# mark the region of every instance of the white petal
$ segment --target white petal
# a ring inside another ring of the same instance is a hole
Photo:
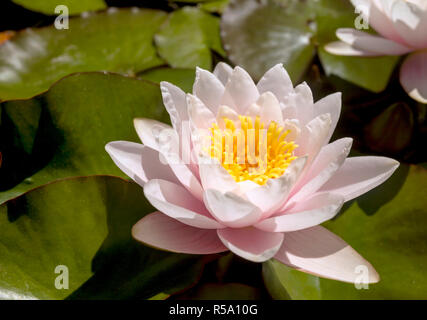
[[[162,81],[160,84],[161,91],[163,99],[163,102],[170,116],[171,122],[176,131],[180,131],[181,123],[188,120],[187,108],[186,99],[185,93],[178,87],[168,82]]]
[[[362,56],[360,57],[369,56],[380,56],[381,54],[373,52],[357,49],[346,43],[341,41],[336,41],[334,42],[328,43],[328,44],[324,46],[324,48],[328,53],[336,55],[349,56]]]
[[[197,199],[202,200],[202,188],[199,182],[187,165],[180,157],[180,141],[177,132],[169,126],[157,121],[149,119],[140,118],[133,121],[137,132],[144,145],[148,146],[153,149],[159,151],[163,157],[164,162],[168,164],[183,186],[185,186]],[[184,140],[182,143],[186,143]]]
[[[143,145],[136,143],[124,141],[114,141],[107,144],[105,148],[114,162],[125,174],[131,178],[137,183],[142,186],[148,181],[145,173],[142,167],[142,151],[145,147]]]
[[[391,11],[391,15],[395,28],[401,37],[408,45],[419,49],[423,49],[427,48],[427,38],[425,34],[427,27],[427,10],[424,10],[413,3],[401,1],[396,1],[393,5]]]
[[[193,197],[186,189],[176,184],[164,180],[154,179],[144,185],[144,194],[152,205],[161,212],[183,223],[194,227],[208,229],[216,229],[224,227],[214,219],[213,218],[206,209],[202,202]]]
[[[412,51],[413,49],[407,46],[398,43],[391,40],[386,39],[382,37],[373,35],[357,30],[349,28],[342,28],[337,30],[336,34],[339,39],[350,45],[357,50],[373,52],[383,55],[400,55],[405,54]]]
[[[340,238],[326,229],[320,226],[316,226],[308,229],[293,232],[285,233],[285,239],[282,246],[274,258],[289,266],[304,272],[331,279],[347,282],[355,283],[360,277],[360,267],[364,267],[368,272],[367,283],[375,283],[379,281],[379,275],[368,261],[367,261],[345,242]]]
[[[392,0],[393,1],[385,0],[387,1],[379,0],[372,0],[372,6],[370,6],[369,15],[369,24],[380,34],[386,38],[402,44],[407,43],[401,37],[397,31],[395,26],[391,18],[391,5],[396,1]]]
[[[342,95],[339,91],[338,93],[331,94],[323,98],[315,103],[313,109],[313,116],[316,117],[323,114],[329,113],[331,117],[331,125],[329,133],[329,138],[328,136],[327,141],[329,141],[335,129],[338,122],[341,111],[342,99]]]
[[[299,121],[294,119],[295,120],[288,120],[288,119],[284,121],[283,126],[283,130],[286,131],[290,131],[284,140],[289,142],[292,141],[297,141],[298,138],[301,133],[301,130],[299,125]]]
[[[223,96],[221,100],[221,104],[230,106],[236,110],[239,114],[244,114],[247,107],[258,99],[259,95],[257,88],[249,74],[243,69],[237,66],[233,71],[225,87],[225,91]]]
[[[260,106],[256,103],[252,103],[246,110],[245,114],[248,116],[253,117],[260,116],[261,112],[261,110]]]
[[[389,39],[402,44],[405,44],[405,41],[403,40],[395,29],[395,27],[391,18],[391,6],[395,0],[350,0],[358,11],[357,13],[364,15],[365,21],[368,21],[370,26],[381,35],[385,38]]]
[[[311,90],[308,85],[304,82],[296,87],[293,93],[288,95],[284,100],[284,106],[291,106],[296,112],[296,117],[303,126],[313,119],[313,96]]]
[[[281,125],[283,124],[282,113],[279,102],[274,94],[268,91],[262,94],[259,98],[256,103],[260,108],[260,119],[262,123],[269,124],[272,120]]]
[[[295,100],[296,104],[297,118],[300,122],[303,125],[307,123],[313,119],[313,110],[314,104],[312,92],[310,88],[304,81],[303,83],[298,85],[295,89]]]
[[[161,162],[159,152],[155,151],[155,150],[136,143],[124,141],[115,141],[107,144],[105,148],[117,166],[125,173],[137,183],[142,186],[149,180],[157,178],[167,180],[178,184],[179,182],[170,167]]]
[[[333,218],[340,210],[344,202],[344,198],[341,196],[328,193],[321,193],[298,203],[290,209],[262,221],[256,224],[255,227],[265,231],[274,232],[287,232],[301,230],[315,226]]]
[[[261,209],[264,214],[263,217],[267,216],[286,202],[289,193],[299,177],[303,169],[306,162],[305,156],[294,160],[281,177],[274,179],[269,179],[266,184],[252,189],[245,193],[246,198],[253,204]]]
[[[196,77],[195,82],[193,86],[193,94],[199,98],[214,114],[216,114],[221,98],[224,93],[224,86],[218,78],[210,72],[198,67],[196,69]]]
[[[330,114],[324,114],[315,118],[309,122],[306,126],[302,128],[301,134],[296,141],[299,147],[295,149],[294,153],[298,156],[308,155],[307,164],[307,168],[317,156],[322,147],[324,146],[329,136],[330,129],[332,121]]]
[[[282,117],[285,121],[289,119],[289,120],[292,119],[296,120],[297,114],[295,105],[285,105],[284,103],[280,103],[280,104],[282,111]]]
[[[262,213],[260,209],[244,199],[231,192],[222,193],[222,192],[216,190],[210,189],[205,191],[204,196],[204,202],[209,211],[218,221],[227,226],[233,228],[240,228],[253,225],[255,223],[261,218]]]
[[[224,245],[237,255],[254,262],[263,262],[268,260],[276,254],[280,247],[283,241],[283,234],[279,233],[271,233],[262,231],[254,228],[235,229],[225,228],[227,229],[216,230],[220,239],[224,244]]]
[[[320,188],[334,175],[344,162],[350,151],[353,139],[349,138],[343,138],[327,145],[322,148],[315,160],[293,191],[293,195],[289,201],[291,203],[300,201],[316,192]]]
[[[159,140],[162,136],[165,137],[173,135],[177,135],[176,134],[175,130],[170,126],[164,123],[155,120],[143,118],[134,118],[134,126],[137,133],[140,139],[144,145],[149,147],[155,150],[159,150],[159,144],[160,140]]]
[[[344,163],[331,179],[319,189],[319,192],[329,192],[342,195],[345,199],[346,202],[365,193],[379,185],[389,178],[397,168],[400,163],[390,158],[369,156],[365,156],[363,157],[359,157],[347,158]]]
[[[293,92],[293,85],[291,80],[287,72],[282,64],[277,64],[267,71],[260,80],[257,85],[258,90],[260,94],[270,91],[275,95],[280,102],[283,102],[284,97]]]
[[[225,125],[223,119],[226,118],[231,120],[237,124],[238,122],[239,124],[239,116],[234,110],[227,106],[220,106],[217,113],[216,120],[218,124],[221,129],[225,129]]]
[[[209,189],[214,189],[222,191],[222,192],[235,191],[239,189],[237,182],[233,178],[224,168],[217,159],[211,158],[200,158],[199,165],[199,172],[202,185],[204,190]]]
[[[222,83],[225,86],[233,70],[229,65],[223,62],[219,62],[216,66],[213,72],[213,73]]]
[[[214,115],[211,110],[207,108],[201,100],[197,97],[188,93],[187,95],[188,115],[191,122],[196,128],[201,129],[209,129],[216,120]]]

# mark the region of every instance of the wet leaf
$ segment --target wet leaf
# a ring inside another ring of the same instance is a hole
[[[246,69],[254,78],[258,79],[271,67],[278,63],[283,63],[289,73],[293,81],[298,81],[306,70],[315,53],[315,48],[311,41],[314,31],[310,26],[310,20],[314,17],[312,11],[307,8],[311,5],[295,1],[287,1],[287,6],[280,5],[274,0],[261,1],[251,0],[231,0],[222,17],[221,24],[221,34],[228,57],[234,64],[239,65]]]
[[[222,55],[224,55],[219,34],[219,19],[203,11],[193,7],[184,7],[183,9],[175,11],[169,15],[168,19],[162,26],[155,36],[155,42],[160,56],[168,62],[172,67],[185,68],[194,68],[198,66],[205,69],[212,69],[212,54],[211,49]]]
[[[133,224],[153,209],[144,198],[140,186],[114,177],[97,176],[63,180],[42,187],[28,193],[16,201],[0,206],[0,299],[61,299],[66,298],[105,299],[148,298],[165,292],[172,293],[185,288],[197,281],[204,263],[199,256],[181,255],[163,252],[146,247],[131,239],[130,231]],[[67,284],[68,278],[68,287],[60,287]]]
[[[17,145],[22,144],[23,149],[32,150],[30,155],[16,156],[12,149],[3,150],[3,165],[0,171],[0,185],[3,191],[0,195],[0,203],[20,195],[32,189],[60,178],[98,174],[108,174],[126,177],[113,162],[104,149],[106,143],[117,140],[139,141],[133,126],[133,118],[138,117],[149,117],[167,122],[169,118],[162,102],[159,86],[153,83],[112,74],[90,73],[72,75],[60,81],[46,93],[29,100],[10,101],[2,104],[2,108],[7,116],[2,121],[2,126],[6,126],[5,119],[11,122],[10,127],[2,138],[4,140],[10,139]],[[37,127],[27,121],[27,116],[39,112],[41,119],[36,122]]]
[[[161,59],[157,55],[152,40],[154,33],[167,16],[163,11],[139,9],[134,10],[128,9],[109,9],[106,13],[92,14],[87,17],[77,17],[69,20],[69,29],[57,30],[53,26],[36,29],[27,29],[16,34],[12,39],[0,46],[0,100],[8,100],[29,98],[46,90],[55,82],[63,77],[72,73],[87,71],[109,71],[132,75],[139,71],[163,64]]]
[[[12,0],[13,2],[26,8],[30,10],[43,13],[49,15],[55,15],[55,8],[60,5],[67,6],[69,14],[78,14],[87,11],[91,11],[104,9],[107,7],[104,0],[87,0],[83,1],[79,0],[62,0],[58,2],[57,0]]]

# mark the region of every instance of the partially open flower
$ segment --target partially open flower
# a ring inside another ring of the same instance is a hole
[[[343,28],[337,30],[336,34],[341,41],[334,42],[326,45],[325,50],[333,54],[352,56],[372,56],[395,55],[404,55],[410,53],[403,63],[400,73],[400,82],[408,94],[414,99],[422,103],[427,103],[427,0],[351,0],[355,7],[359,9],[369,21],[369,23],[380,35],[373,35],[355,29]]]
[[[338,120],[341,107],[341,93],[332,94],[315,103],[310,89],[305,82],[294,88],[286,71],[280,64],[270,69],[256,85],[246,71],[239,67],[233,69],[224,63],[219,63],[213,73],[198,68],[192,94],[186,94],[177,87],[167,82],[160,83],[164,104],[171,117],[172,127],[150,119],[135,119],[135,128],[144,145],[117,140],[106,145],[106,149],[116,164],[130,177],[142,186],[146,197],[159,211],[147,215],[134,226],[132,233],[136,239],[154,247],[180,253],[207,254],[229,250],[246,259],[256,262],[261,262],[274,258],[294,268],[328,278],[349,282],[357,280],[356,268],[363,264],[369,272],[369,282],[376,282],[380,279],[373,267],[340,238],[319,225],[335,216],[345,202],[359,196],[385,181],[399,165],[395,160],[381,157],[361,157],[347,158],[352,144],[352,138],[344,138],[328,144]]]

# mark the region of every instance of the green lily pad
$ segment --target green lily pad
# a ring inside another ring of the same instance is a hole
[[[155,43],[157,47],[159,55],[169,63],[172,67],[185,68],[194,68],[198,66],[205,69],[212,69],[212,49],[220,55],[224,55],[219,33],[219,18],[216,17],[195,7],[183,7],[185,8],[172,12],[155,36]]]
[[[156,10],[134,9],[125,9],[119,10],[114,8],[98,14],[89,14],[89,16],[72,18],[69,21],[69,29],[56,30],[54,26],[36,29],[27,29],[18,33],[10,40],[0,46],[0,100],[25,99],[47,90],[54,82],[71,73],[93,71],[109,71],[132,75],[139,71],[163,64],[162,60],[157,56],[152,40],[154,33],[163,22],[166,17],[166,13]]]
[[[327,75],[334,75],[373,92],[380,92],[385,89],[394,69],[399,61],[399,57],[392,56],[382,57],[355,57],[339,56],[330,54],[323,49],[326,44],[338,40],[335,34],[338,28],[355,28],[355,19],[359,16],[349,1],[319,0],[316,9],[317,40],[319,44],[319,49],[318,54],[323,67]]]
[[[215,0],[213,1],[209,1],[199,4],[200,8],[206,11],[216,13],[222,14],[227,6],[230,0]]]
[[[322,48],[328,43],[337,40],[335,33],[337,29],[347,27],[354,28],[354,21],[358,17],[349,1],[323,0],[302,2],[297,0],[268,0],[264,1],[250,0],[231,0],[222,17],[221,27],[222,31],[221,35],[229,58],[234,64],[242,66],[248,70],[252,76],[259,79],[266,70],[278,63],[283,63],[294,82],[299,82],[312,60],[317,48],[319,57],[326,74],[337,76],[352,83],[374,92],[379,92],[385,89],[399,58],[394,56],[373,58],[357,57],[346,57],[331,55]]]
[[[159,86],[153,83],[113,74],[95,73],[77,74],[65,78],[52,87],[49,91],[32,99],[4,102],[1,106],[3,110],[2,125],[4,129],[3,143],[10,147],[2,149],[3,162],[0,171],[0,187],[4,190],[0,194],[0,203],[16,197],[34,188],[60,178],[100,174],[108,174],[126,177],[112,161],[104,149],[106,143],[115,140],[139,141],[133,126],[133,119],[137,117],[146,117],[168,122],[169,118],[163,105]],[[37,129],[27,130],[28,124],[25,115],[35,113],[40,112],[40,120],[37,120]],[[26,149],[32,149],[32,154],[22,153],[20,142],[26,145]],[[33,145],[29,146],[32,134],[35,130]],[[15,132],[26,133],[20,135]],[[8,114],[14,115],[8,118]],[[21,142],[21,136],[25,137]]]
[[[162,67],[148,70],[138,74],[138,78],[147,80],[159,83],[162,81],[166,81],[171,83],[179,87],[185,92],[192,92],[193,85],[195,78],[195,70],[191,69],[175,68]]]
[[[380,275],[381,281],[377,284],[372,284],[366,289],[356,289],[355,285],[316,277],[291,269],[274,260],[269,261],[263,265],[264,280],[268,289],[274,298],[283,299],[289,298],[296,299],[424,299],[427,291],[427,279],[425,275],[425,265],[427,265],[427,220],[426,209],[427,203],[425,196],[427,189],[425,182],[427,177],[427,169],[414,165],[408,166],[402,165],[388,181],[381,186],[354,201],[339,217],[329,222],[325,226],[341,237],[372,263]]]
[[[228,57],[234,64],[239,65],[246,69],[255,79],[259,79],[268,69],[278,63],[283,63],[294,82],[299,80],[309,65],[315,53],[315,48],[311,41],[314,31],[310,26],[310,22],[313,18],[313,12],[309,9],[312,5],[293,0],[286,2],[286,6],[272,0],[263,1],[249,0],[231,0],[222,17],[221,24],[221,35]]]
[[[375,58],[369,57],[358,57],[338,56],[330,54],[322,48],[319,51],[319,57],[323,67],[327,75],[335,75],[341,78],[368,90],[375,92],[382,92],[386,87],[395,67],[399,61],[399,57],[392,56]]]
[[[14,202],[0,206],[0,298],[13,299],[61,299],[66,298],[105,299],[147,298],[181,290],[194,283],[201,273],[203,262],[199,256],[181,255],[163,252],[146,247],[133,240],[130,233],[131,227],[143,216],[153,210],[144,197],[139,186],[115,177],[95,176],[63,180],[42,187],[28,193]]]
[[[55,15],[55,8],[59,5],[63,5],[67,6],[70,14],[78,14],[87,11],[91,11],[104,9],[107,7],[104,0],[87,0],[83,1],[79,0],[63,0],[59,1],[55,0],[12,0],[13,2],[26,8],[30,10],[43,13],[49,15]]]

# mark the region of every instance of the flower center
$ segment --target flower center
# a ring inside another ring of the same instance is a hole
[[[287,141],[286,138],[291,130],[286,130],[273,121],[265,129],[265,124],[260,121],[260,117],[255,118],[244,116],[239,116],[240,124],[240,128],[237,128],[236,123],[228,118],[224,118],[225,130],[221,130],[215,122],[212,126],[211,131],[210,156],[220,161],[222,165],[230,174],[236,182],[250,180],[260,185],[264,185],[268,179],[272,179],[280,177],[293,160],[297,158],[292,152],[299,146],[292,141]]]

